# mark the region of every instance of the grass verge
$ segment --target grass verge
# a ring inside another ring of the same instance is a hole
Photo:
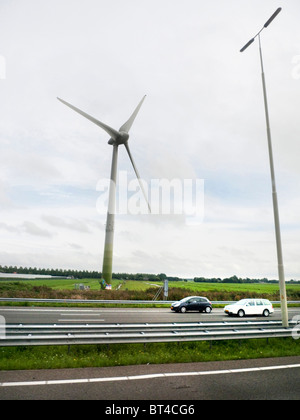
[[[58,369],[63,368],[73,368],[100,367],[151,364],[184,363],[232,360],[275,357],[300,356],[300,340],[290,338],[255,339],[249,340],[235,340],[207,342],[167,343],[129,344],[97,345],[52,346],[0,348],[0,370]]]

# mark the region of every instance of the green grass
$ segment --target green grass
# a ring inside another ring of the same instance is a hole
[[[194,292],[199,292],[217,291],[238,292],[246,292],[265,293],[272,294],[278,292],[279,288],[279,284],[269,283],[271,284],[262,283],[264,284],[258,283],[243,284],[241,283],[208,283],[186,282],[169,282],[169,287],[176,287],[189,289]],[[286,287],[287,291],[300,290],[300,285],[287,285]]]
[[[100,290],[99,280],[95,279],[47,279],[27,280],[21,279],[17,280],[9,280],[0,280],[0,290],[2,283],[6,285],[10,283],[12,284],[17,282],[25,285],[36,286],[40,287],[41,286],[45,286],[50,287],[55,290],[74,290],[76,284],[84,284],[85,286],[89,286],[91,290]],[[115,290],[121,282],[120,280],[112,280],[112,286]]]
[[[104,290],[100,291],[100,286],[97,279],[84,279],[80,280],[70,279],[45,279],[41,280],[23,280],[15,281],[0,280],[0,297],[9,298],[63,299],[92,300],[145,300],[152,301],[158,289],[157,285],[163,285],[162,281],[154,283],[145,281],[117,280],[112,280],[112,286],[113,290]],[[278,284],[232,284],[183,282],[169,282],[169,292],[168,301],[174,301],[179,300],[186,296],[195,295],[205,296],[212,301],[235,301],[245,298],[265,298],[275,302],[280,300]],[[287,294],[288,300],[300,300],[300,285],[287,285]],[[90,290],[75,290],[75,285],[80,283],[89,286]],[[1,306],[10,304],[6,302],[0,302]],[[55,303],[47,303],[46,305],[55,306]],[[158,300],[162,300],[162,292],[160,296]],[[79,305],[74,302],[73,306]]]
[[[244,284],[236,283],[207,283],[187,282],[181,281],[175,282],[169,281],[169,288],[181,288],[190,290],[193,293],[206,293],[210,291],[215,291],[242,292],[246,291],[258,293],[267,293],[272,294],[278,292],[279,288],[279,284],[269,283],[271,284],[263,283]],[[40,279],[36,280],[0,280],[0,287],[2,282],[7,284],[10,283],[14,283],[17,281],[26,284],[36,286],[45,286],[50,287],[56,290],[73,290],[76,284],[83,284],[90,287],[91,290],[100,290],[99,281],[95,279]],[[143,291],[155,286],[153,284],[160,286],[163,286],[163,282],[140,281],[126,280],[112,280],[112,288],[115,289],[122,283],[121,290],[139,290]],[[287,285],[286,287],[287,291],[300,291],[300,285]]]
[[[168,363],[200,362],[224,360],[292,356],[300,356],[300,340],[295,340],[291,338],[275,338],[268,341],[264,339],[256,340],[223,341],[215,342],[169,343],[161,344],[157,343],[122,345],[115,344],[109,346],[103,345],[75,346],[18,347],[7,348],[0,346],[0,370],[52,369],[63,368],[74,368],[111,366]],[[183,282],[169,282],[169,288],[178,288],[194,294],[210,296],[212,292],[231,292],[237,295],[243,292],[249,292],[272,295],[278,293],[278,284],[226,284]],[[97,280],[87,279],[80,280],[63,279],[59,280],[22,280],[19,284],[14,281],[0,281],[0,290],[25,291],[29,286],[46,286],[58,291],[65,290],[74,290],[75,283],[82,283],[94,290],[99,290],[99,284]],[[152,287],[148,282],[113,280],[112,285],[114,290],[122,283],[121,291],[137,291],[142,292]],[[287,285],[287,293],[295,293],[299,296],[300,285]],[[110,290],[104,293],[109,296]]]
[[[162,285],[164,284],[161,282],[149,282],[143,281],[125,280],[127,281],[123,281],[123,283],[121,287],[121,290],[138,291],[145,291],[150,288],[157,287],[153,285],[163,286]]]
[[[300,340],[295,340],[291,338],[276,338],[272,339],[234,340],[211,342],[167,343],[150,343],[145,346],[142,344],[104,345],[68,346],[24,347],[0,348],[0,370],[56,369],[67,368],[102,367],[149,364],[187,363],[262,358],[292,356],[300,356]]]

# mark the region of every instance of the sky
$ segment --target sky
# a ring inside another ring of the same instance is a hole
[[[196,214],[165,214],[161,211],[146,214],[120,213],[116,215],[113,272],[165,274],[170,276],[187,277],[241,277],[278,279],[271,183],[258,45],[257,41],[242,54],[240,50],[261,28],[279,6],[283,11],[261,35],[267,86],[280,217],[284,265],[287,280],[300,278],[300,178],[299,153],[300,121],[300,4],[298,0],[263,0],[184,0],[0,0],[0,265],[101,271],[105,231],[106,216],[103,186],[110,175],[112,148],[108,143],[109,136],[102,130],[58,101],[60,97],[116,129],[127,120],[143,97],[147,96],[130,132],[130,148],[137,167],[148,191],[152,192],[155,182],[167,181],[185,187],[189,183],[201,185]],[[126,196],[136,208],[139,204],[134,172],[124,146],[119,148],[118,177],[131,185]],[[162,197],[158,210],[165,205]]]

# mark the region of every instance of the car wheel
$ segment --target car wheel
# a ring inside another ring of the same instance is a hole
[[[205,310],[206,313],[211,313],[212,310],[211,307],[206,307]]]
[[[239,310],[238,312],[238,316],[240,317],[244,317],[245,316],[245,312],[243,310]]]
[[[269,316],[269,312],[267,309],[263,311],[263,315],[264,317],[268,317]]]
[[[182,307],[180,310],[181,313],[185,313],[187,309],[185,308],[187,307]]]

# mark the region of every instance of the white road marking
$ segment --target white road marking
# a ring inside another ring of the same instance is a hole
[[[103,322],[106,320],[102,319],[67,319],[69,320],[63,319],[58,319],[58,322],[67,322],[65,321],[70,322]]]
[[[90,310],[86,309],[77,309],[79,310],[73,309],[66,309],[64,310],[60,308],[61,309],[45,309],[41,308],[23,309],[18,308],[10,309],[7,308],[3,309],[0,306],[0,312],[41,312],[45,313],[58,312],[73,312],[77,313],[92,312],[97,312],[101,309],[101,311],[104,311],[110,313],[125,313],[123,312],[130,313],[159,313],[166,312],[165,308],[161,310],[156,310],[151,308],[142,310],[138,308],[134,310],[128,308],[118,309],[119,308],[111,309],[104,308]]]
[[[52,308],[48,309],[38,308],[25,309],[21,308],[22,309],[18,308],[8,309],[9,308],[2,309],[0,306],[0,312],[41,312],[45,313],[58,312],[68,312],[68,313],[72,312],[76,313],[81,312],[86,312],[93,313],[98,311],[96,309],[92,310],[86,309],[77,309],[79,310],[73,309],[67,309],[57,308],[59,309]]]
[[[93,383],[110,382],[127,381],[140,380],[162,378],[166,378],[180,376],[199,376],[232,374],[275,370],[282,369],[291,369],[300,368],[300,364],[292,364],[294,365],[270,366],[266,367],[246,368],[242,369],[220,370],[213,371],[191,372],[167,373],[148,374],[144,375],[131,376],[115,377],[97,378],[77,379],[59,380],[39,381],[17,382],[6,382],[0,383],[0,387],[17,387],[40,386],[53,385],[76,384]]]
[[[76,313],[67,314],[63,313],[60,313],[61,316],[68,317],[74,317],[75,315],[79,315],[79,314],[83,316],[89,316],[94,315],[96,318],[96,316],[100,316],[102,314],[98,313],[100,314],[94,314],[88,313],[86,314],[78,312],[74,312]]]

